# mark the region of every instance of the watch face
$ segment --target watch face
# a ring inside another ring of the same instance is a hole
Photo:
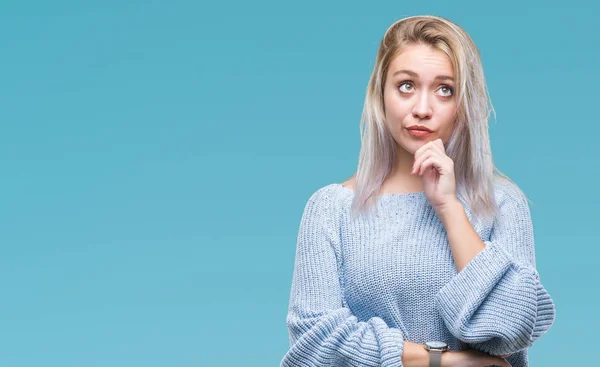
[[[446,344],[448,343],[437,341],[429,341],[431,342],[426,342],[426,345],[431,349],[446,349],[448,345]]]

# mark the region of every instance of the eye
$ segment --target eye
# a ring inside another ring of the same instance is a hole
[[[411,91],[414,87],[411,82],[407,81],[402,81],[398,86],[398,87],[401,91],[406,93]],[[402,86],[404,86],[405,85],[409,85],[411,86],[410,90],[402,90]]]
[[[409,81],[404,81],[398,84],[398,86],[401,92],[405,93],[409,93],[413,91],[414,89],[414,85]],[[454,92],[453,88],[448,85],[442,85],[439,90],[443,90],[447,91],[441,95],[444,97],[448,97],[452,96]],[[404,86],[409,86],[408,90],[405,88],[403,89]]]
[[[440,88],[440,90],[441,90],[445,89],[449,91],[449,94],[445,94],[444,96],[446,97],[450,97],[454,92],[453,90],[450,86],[446,85],[445,85]]]

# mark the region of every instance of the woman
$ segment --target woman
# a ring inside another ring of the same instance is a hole
[[[447,19],[434,16],[416,16],[399,20],[387,30],[380,45],[373,73],[369,82],[361,123],[362,143],[357,173],[343,184],[333,183],[318,189],[307,201],[300,224],[287,322],[291,347],[281,361],[281,366],[491,366],[528,367],[527,349],[551,327],[555,318],[555,307],[536,270],[533,230],[528,202],[522,190],[493,166],[488,134],[489,100],[479,53],[472,40],[462,28]]]

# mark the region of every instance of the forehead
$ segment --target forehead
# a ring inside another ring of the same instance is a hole
[[[401,70],[410,70],[417,74],[420,79],[433,79],[439,75],[444,75],[454,77],[452,62],[448,56],[442,51],[438,50],[426,45],[411,45],[406,47],[392,60],[388,69],[388,75],[392,75]],[[401,74],[405,76],[406,74]]]

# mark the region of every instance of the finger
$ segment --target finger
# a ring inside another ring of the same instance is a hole
[[[440,138],[439,138],[434,141],[436,147],[439,147],[441,151],[445,153],[445,147],[442,139]]]
[[[416,153],[415,158],[413,164],[413,166],[411,170],[411,174],[416,173],[418,173],[419,166],[420,166],[424,159],[425,159],[429,156],[430,152],[427,150],[428,151],[423,151],[419,154],[417,155]]]
[[[426,151],[430,149],[435,145],[434,142],[435,141],[431,141],[425,144],[415,151],[414,156],[416,158],[417,158]]]
[[[414,173],[418,173],[423,172],[423,170],[422,163],[435,154],[431,149],[424,151],[420,156],[416,158],[414,163],[413,164],[413,169],[410,174]]]
[[[438,139],[435,140],[430,142],[431,144],[431,149],[433,149],[438,152],[442,154],[445,154],[445,148],[444,148],[442,140],[438,138]]]
[[[426,150],[428,147],[429,143],[427,143],[425,144],[415,151],[414,155],[416,159],[424,150]]]
[[[432,151],[436,153],[441,156],[447,156],[441,139],[437,139],[437,140],[432,141],[419,148],[415,153],[414,157],[417,159],[422,155],[424,155],[426,151]]]
[[[423,175],[426,171],[428,169],[432,168],[437,170],[438,172],[443,170],[439,162],[439,160],[437,156],[431,155],[420,165],[419,171],[419,175]]]
[[[424,169],[418,169],[422,162],[432,155],[436,155],[441,158],[445,158],[451,160],[436,144],[435,145],[433,141],[422,147],[418,149],[419,154],[415,154],[415,161],[413,164],[413,169],[411,173],[416,172],[414,173],[424,172]],[[440,162],[443,160],[441,159],[438,161]]]

